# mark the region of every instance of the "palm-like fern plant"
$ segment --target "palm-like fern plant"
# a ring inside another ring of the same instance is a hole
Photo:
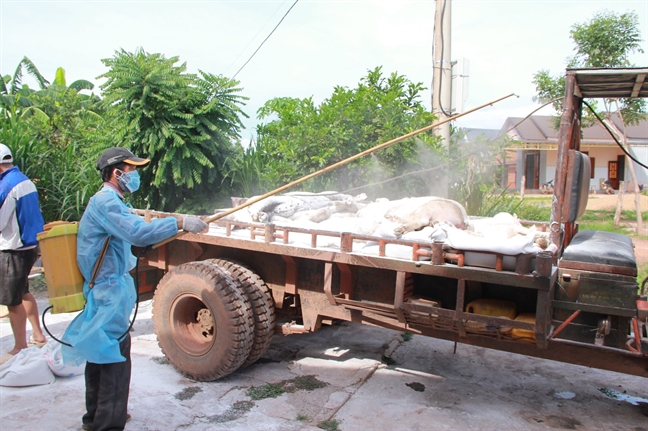
[[[236,139],[242,126],[239,115],[245,115],[240,108],[246,98],[236,94],[241,91],[237,81],[199,71],[199,75],[186,73],[186,62],[176,66],[179,57],[166,58],[160,54],[148,54],[142,48],[132,53],[122,50],[115,53],[114,57],[103,60],[109,71],[99,77],[108,79],[102,87],[105,103],[115,110],[113,145],[129,147],[134,153],[144,155],[153,161],[150,168],[142,172],[143,189],[146,202],[135,202],[163,210],[174,210],[188,199],[196,198],[216,200],[218,186],[222,180],[222,168],[225,160],[233,151],[232,141]]]

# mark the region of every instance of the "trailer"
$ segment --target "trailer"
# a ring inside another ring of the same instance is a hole
[[[171,364],[184,375],[199,381],[213,381],[257,361],[268,348],[275,332],[287,335],[313,332],[336,321],[358,322],[492,349],[648,377],[648,301],[639,295],[636,260],[631,239],[619,234],[596,231],[579,231],[577,220],[585,210],[589,193],[590,160],[578,149],[583,98],[648,97],[648,85],[643,84],[648,69],[568,69],[551,216],[547,223],[536,223],[537,229],[548,231],[554,251],[509,255],[490,251],[450,248],[442,241],[396,239],[262,223],[225,220],[212,223],[208,234],[188,234],[143,253],[139,266],[139,292],[142,298],[153,295],[153,320],[159,345]],[[138,210],[141,217],[178,217],[182,215]],[[377,244],[375,254],[364,253],[358,245],[370,240]],[[292,241],[297,236],[310,238],[310,245]],[[335,246],[318,246],[326,238],[335,240]],[[391,249],[407,250],[407,255],[393,256]]]

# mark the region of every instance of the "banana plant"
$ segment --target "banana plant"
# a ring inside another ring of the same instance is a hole
[[[15,118],[23,114],[25,109],[33,105],[31,97],[35,91],[22,83],[23,75],[23,69],[36,80],[41,90],[47,88],[50,82],[45,79],[31,60],[25,56],[19,63],[13,75],[4,75],[0,81],[0,107],[3,117],[10,119],[15,122]]]

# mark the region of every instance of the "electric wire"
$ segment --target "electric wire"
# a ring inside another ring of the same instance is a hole
[[[295,1],[277,24],[270,33],[261,43],[259,46],[250,57],[233,76],[232,79],[236,78],[236,77],[241,71],[252,59],[264,44],[275,31],[283,21],[293,8],[298,2],[300,0],[295,0]]]
[[[489,140],[485,143],[460,157],[455,158],[432,168],[409,172],[407,173],[378,182],[364,185],[344,190],[342,193],[345,193],[369,187],[383,184],[402,178],[409,176],[432,171],[443,168],[462,160],[480,151],[493,142],[496,141],[509,132],[531,117],[534,113],[548,105],[563,98],[556,98],[545,103],[534,110],[521,120],[505,131],[500,133],[496,138]]]
[[[243,54],[261,32],[274,17],[278,11],[282,8],[286,1],[283,1],[268,19],[266,22],[257,32],[250,40],[247,44],[230,65],[225,70],[224,74],[226,74]]]
[[[597,112],[593,109],[587,101],[583,100],[583,102],[595,116],[597,119],[603,126],[614,140],[619,147],[626,155],[628,157],[643,168],[648,169],[648,166],[640,162],[631,155],[619,141],[615,135],[605,122],[600,117]]]

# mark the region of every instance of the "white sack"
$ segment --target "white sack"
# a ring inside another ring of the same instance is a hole
[[[86,363],[84,362],[77,366],[69,364],[67,365],[63,363],[61,344],[57,342],[48,342],[42,349],[43,353],[45,356],[48,366],[55,375],[61,377],[69,377],[84,374]]]
[[[29,386],[50,384],[55,381],[55,377],[47,363],[46,357],[38,347],[32,347],[22,350],[8,361],[0,366],[0,386],[20,387]]]
[[[403,230],[402,224],[397,223],[384,219],[379,223],[379,225],[373,233],[373,236],[392,239],[397,239],[401,237]]]
[[[445,244],[451,248],[460,250],[481,251],[485,251],[507,255],[516,255],[524,253],[531,253],[536,254],[544,250],[534,244],[535,232],[535,226],[531,227],[526,235],[516,235],[508,239],[504,238],[495,241],[491,238],[479,237],[465,231],[451,227],[447,225],[443,227],[447,234],[447,238]]]
[[[412,260],[412,247],[403,245],[395,244],[386,244],[385,251],[385,256],[395,258],[405,259],[408,260]],[[379,245],[375,243],[367,243],[363,248],[358,251],[364,254],[378,256],[379,254]],[[420,260],[429,260],[429,258],[423,258]]]
[[[447,235],[442,226],[447,224],[445,223],[439,223],[433,227],[428,226],[424,228],[419,231],[408,232],[402,235],[401,239],[413,240],[418,241],[445,241]]]

